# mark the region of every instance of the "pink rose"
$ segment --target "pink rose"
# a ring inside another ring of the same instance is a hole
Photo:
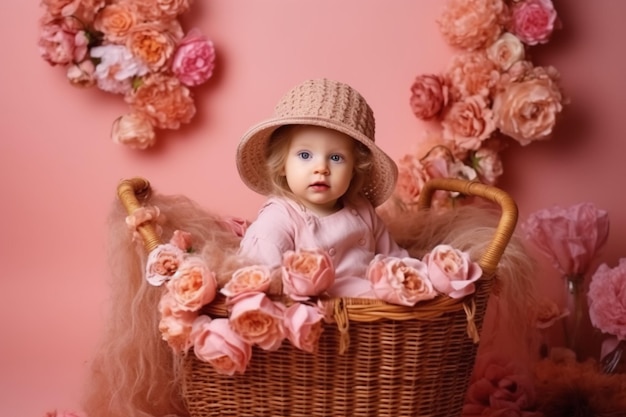
[[[190,337],[194,320],[198,317],[198,313],[181,310],[180,306],[170,292],[165,292],[160,299],[158,307],[161,317],[158,327],[162,337],[175,352],[185,352],[193,345]]]
[[[426,264],[428,269],[428,275],[435,288],[440,292],[446,294],[452,298],[460,298],[475,292],[475,287],[474,282],[478,280],[482,274],[482,270],[476,262],[471,261],[468,253],[463,252],[448,245],[443,244],[437,246],[424,256],[423,260]]]
[[[413,154],[405,154],[398,162],[398,179],[395,188],[395,195],[399,198],[402,203],[409,205],[417,204],[421,190],[430,177],[417,156]]]
[[[450,86],[451,98],[455,101],[461,101],[467,97],[478,95],[482,96],[488,101],[490,96],[497,86],[500,77],[500,73],[495,63],[490,60],[485,51],[481,50],[455,55],[446,73],[447,82]]]
[[[296,251],[288,251],[283,254],[282,279],[283,283],[283,292],[295,300],[300,300],[319,295],[328,289],[334,283],[335,277],[334,267],[331,259],[327,252],[320,249],[302,250]]]
[[[182,83],[188,86],[194,86],[202,84],[212,76],[215,64],[215,51],[213,43],[204,36],[199,30],[194,28],[182,40],[179,44],[174,55],[171,67],[173,72]]]
[[[196,311],[206,304],[212,302],[216,295],[217,283],[215,273],[209,269],[204,259],[198,256],[187,256],[179,266],[177,271],[168,282],[167,286],[180,306],[181,310],[192,311]]]
[[[410,106],[413,112],[417,117],[423,120],[428,120],[438,116],[441,111],[445,106],[448,100],[448,89],[441,77],[436,75],[422,75],[415,78],[411,88]]]
[[[503,134],[511,137],[516,140],[522,145],[526,145],[533,141],[546,139],[550,137],[556,123],[556,118],[562,109],[562,96],[560,90],[550,78],[540,78],[509,84],[507,88],[494,98],[493,111],[496,121],[496,126]]]
[[[222,224],[234,233],[237,237],[243,237],[246,231],[250,224],[248,220],[237,217],[231,216],[227,216],[222,219]]]
[[[73,85],[79,87],[91,87],[96,84],[95,73],[95,67],[93,63],[90,59],[87,59],[77,64],[73,64],[68,67],[66,75],[69,82]]]
[[[192,237],[191,233],[179,230],[175,230],[171,238],[170,239],[170,243],[178,247],[185,252],[189,252],[192,248]]]
[[[512,8],[511,31],[518,36],[521,41],[529,45],[539,44],[548,42],[557,21],[557,14],[551,0],[526,0],[516,3]]]
[[[154,286],[159,286],[171,279],[178,269],[185,258],[185,254],[181,249],[174,245],[170,244],[161,244],[151,251],[148,256],[146,271],[146,279],[148,283]]]
[[[113,142],[125,145],[135,149],[147,149],[155,144],[156,136],[154,128],[149,118],[142,114],[134,112],[119,116],[113,123],[111,133],[111,138]]]
[[[496,184],[497,180],[503,173],[503,165],[499,153],[495,150],[488,148],[482,147],[475,152],[472,158],[473,166],[477,173],[482,183],[493,185]]]
[[[508,15],[508,11],[503,0],[450,0],[445,3],[445,9],[437,22],[444,38],[452,47],[468,50],[474,50],[483,48],[497,39],[502,30],[502,26]]]
[[[487,57],[493,62],[494,62],[501,71],[507,71],[511,66],[517,62],[524,60],[525,54],[525,48],[522,42],[514,35],[508,32],[505,32],[491,45],[486,49]]]
[[[232,375],[244,372],[252,356],[252,350],[250,344],[246,343],[231,327],[228,319],[224,318],[211,320],[208,316],[201,315],[194,321],[192,331],[190,336],[194,347],[194,353],[198,359],[211,364],[218,373],[228,375]]]
[[[65,18],[50,20],[42,22],[40,37],[38,42],[39,52],[42,58],[52,65],[66,65],[75,62],[83,61],[87,53],[87,39],[85,34],[76,23],[74,19]]]
[[[542,298],[539,302],[534,313],[534,317],[535,325],[538,329],[546,329],[550,327],[557,321],[569,315],[569,311],[566,309],[561,311],[555,302],[546,298]]]
[[[483,141],[489,137],[494,132],[496,127],[493,115],[492,110],[488,108],[487,103],[483,96],[477,95],[473,95],[451,105],[446,112],[442,121],[443,135],[444,139],[453,142],[461,148],[469,150],[475,150],[479,149]]]
[[[319,338],[323,330],[323,325],[322,320],[324,317],[318,306],[312,306],[300,303],[294,303],[285,310],[284,315],[284,325],[287,337],[294,347],[313,354],[317,351]]]
[[[265,292],[269,289],[271,281],[271,272],[269,267],[265,265],[253,265],[238,269],[233,274],[231,278],[220,291],[223,294],[228,297],[234,297],[242,293],[255,292]]]
[[[428,278],[428,273],[426,264],[417,259],[409,258],[397,258],[378,254],[369,264],[366,274],[368,279],[372,285],[373,291],[377,298],[393,304],[409,306],[414,306],[417,302],[434,298],[437,294]]]
[[[285,337],[285,331],[283,326],[284,306],[269,299],[265,293],[258,292],[256,293],[249,293],[238,297],[231,307],[230,318],[229,317],[231,326],[241,337],[246,342],[260,347],[265,350],[272,351],[278,349]]]
[[[617,266],[613,268],[609,268],[607,264],[600,265],[592,276],[587,296],[589,301],[589,314],[592,324],[601,331],[615,336],[620,340],[626,340],[626,258],[621,258]]]

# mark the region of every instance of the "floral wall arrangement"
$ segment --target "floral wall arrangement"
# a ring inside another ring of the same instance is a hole
[[[431,178],[454,177],[481,181],[487,184],[496,184],[503,171],[500,153],[513,143],[525,146],[537,141],[550,139],[566,100],[559,83],[559,72],[553,66],[541,66],[533,63],[531,55],[533,46],[547,43],[561,23],[551,0],[448,0],[438,21],[441,34],[448,43],[458,51],[446,69],[440,73],[417,75],[411,86],[410,105],[415,117],[427,122],[432,128],[417,151],[405,155],[399,161],[399,178],[394,199],[401,209],[412,209],[417,201],[422,185]],[[459,202],[458,195],[440,192],[436,198],[437,205],[446,206]]]
[[[175,130],[192,120],[196,112],[192,88],[205,82],[212,76],[215,64],[215,49],[213,43],[197,29],[185,30],[179,20],[179,16],[191,9],[192,0],[163,1],[125,0],[42,0],[44,14],[40,20],[39,53],[50,65],[64,67],[69,84],[78,87],[95,87],[108,93],[120,95],[129,107],[129,113],[119,116],[112,124],[111,137],[113,141],[137,149],[146,149],[156,144],[156,134],[159,129]]]

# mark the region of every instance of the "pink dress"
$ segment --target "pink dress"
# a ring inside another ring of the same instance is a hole
[[[398,257],[408,257],[407,251],[398,246],[390,235],[385,225],[376,213],[369,201],[361,197],[345,204],[344,208],[328,216],[320,217],[288,198],[272,197],[261,208],[257,218],[247,230],[241,242],[240,253],[256,262],[274,267],[282,264],[282,254],[289,250],[321,248],[327,251],[333,261],[336,275],[335,282],[328,292],[332,297],[364,297],[375,298],[366,277],[367,266],[376,254],[382,254]]]

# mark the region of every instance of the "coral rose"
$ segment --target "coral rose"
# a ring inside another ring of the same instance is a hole
[[[190,337],[194,347],[194,353],[198,359],[211,364],[218,373],[228,375],[233,375],[236,373],[243,373],[251,359],[252,351],[250,344],[246,343],[231,327],[228,319],[222,318],[212,320],[207,316],[201,315],[194,321]]]
[[[288,251],[283,254],[282,278],[283,284],[283,292],[295,300],[302,300],[312,296],[316,296],[321,294],[329,288],[334,283],[335,277],[335,273],[332,261],[330,257],[326,251],[319,249],[303,249],[298,251]]]
[[[158,307],[161,317],[158,327],[162,337],[175,352],[185,352],[193,345],[190,337],[194,320],[198,317],[198,313],[181,310],[173,295],[169,292],[165,292],[161,298]]]
[[[231,278],[220,291],[223,294],[228,297],[234,297],[240,294],[248,292],[265,292],[269,289],[271,281],[271,272],[269,267],[265,265],[253,265],[238,269],[233,274]]]
[[[205,82],[212,76],[215,65],[215,51],[213,43],[209,40],[197,29],[192,29],[178,45],[171,64],[172,71],[181,82],[188,86],[196,86]]]
[[[482,270],[479,265],[471,260],[468,253],[463,252],[448,245],[441,244],[435,247],[427,254],[424,256],[423,261],[427,264],[428,276],[436,290],[442,293],[446,294],[452,298],[460,298],[472,293],[476,290],[474,283],[482,276]]]
[[[488,100],[497,87],[500,76],[500,74],[495,63],[490,60],[485,51],[473,51],[455,55],[446,73],[447,81],[450,87],[452,98],[456,101],[460,101],[469,96],[480,95],[484,97]]]
[[[186,254],[181,249],[174,245],[170,244],[161,244],[151,251],[148,255],[146,273],[146,279],[152,286],[159,286],[171,279],[176,272],[183,261]]]
[[[197,311],[204,305],[210,302],[215,298],[217,283],[215,273],[208,268],[203,258],[196,256],[187,256],[179,266],[177,271],[166,284],[176,300],[180,305],[182,310],[191,311]]]
[[[442,121],[442,132],[444,139],[455,143],[458,147],[469,150],[475,150],[479,149],[483,141],[489,137],[495,130],[496,126],[493,116],[492,110],[487,107],[487,103],[484,97],[479,95],[473,95],[451,105],[446,112]]]
[[[126,145],[134,149],[146,149],[154,145],[156,137],[154,127],[149,119],[145,115],[138,113],[128,113],[117,118],[112,124],[111,137],[113,142]]]
[[[524,60],[525,54],[525,48],[522,42],[514,35],[508,32],[505,32],[491,45],[486,49],[487,57],[493,62],[494,62],[501,71],[506,71],[515,63]]]
[[[551,0],[524,0],[526,1],[516,3],[512,8],[511,13],[511,31],[518,36],[521,41],[529,45],[534,45],[548,42],[557,22],[557,14]]]
[[[503,0],[450,0],[446,2],[445,8],[437,22],[444,38],[450,45],[461,49],[472,50],[483,48],[497,39],[502,30],[502,26],[508,16],[508,10]]]
[[[258,292],[256,293],[249,293],[240,295],[232,305],[229,319],[231,326],[241,337],[246,342],[260,347],[265,350],[272,351],[278,349],[285,337],[285,332],[283,324],[284,310],[284,306],[269,299],[265,293]]]
[[[516,140],[522,145],[526,145],[533,141],[546,139],[550,137],[556,123],[556,118],[562,109],[562,96],[558,88],[550,78],[539,78],[509,84],[507,88],[495,97],[493,107],[497,127],[503,134],[511,137]]]
[[[417,117],[423,120],[428,120],[438,116],[441,111],[445,106],[448,100],[448,89],[441,77],[437,75],[419,75],[414,81],[411,87],[410,105],[413,112]]]
[[[323,330],[323,325],[322,320],[324,316],[318,307],[300,303],[294,303],[285,310],[284,315],[284,326],[287,337],[294,347],[313,354],[317,351],[319,338]]]
[[[396,258],[378,254],[369,264],[366,275],[372,286],[373,291],[377,298],[393,304],[409,306],[414,306],[417,302],[434,298],[437,294],[428,278],[428,273],[426,264],[417,259],[409,258]]]
[[[620,340],[626,340],[626,258],[621,258],[617,266],[611,269],[607,264],[600,265],[592,277],[588,292],[589,308],[589,314],[592,324],[601,331],[615,336]]]
[[[145,23],[135,26],[126,38],[126,46],[132,54],[146,64],[150,70],[154,72],[159,70],[166,65],[173,53],[176,45],[176,40],[161,25]]]

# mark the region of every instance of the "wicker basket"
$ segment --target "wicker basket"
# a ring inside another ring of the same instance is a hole
[[[285,342],[278,351],[269,352],[254,347],[252,360],[244,374],[229,376],[217,374],[210,365],[199,360],[191,353],[185,358],[184,369],[183,395],[191,417],[264,416],[319,416],[398,417],[403,416],[453,417],[460,416],[478,345],[478,338],[497,265],[511,237],[517,221],[517,206],[508,194],[496,188],[479,183],[453,179],[436,179],[427,183],[421,193],[420,208],[428,208],[435,190],[447,190],[485,198],[498,204],[503,212],[493,237],[479,261],[483,271],[475,293],[462,299],[453,299],[443,296],[409,307],[388,304],[380,301],[348,298],[326,300],[328,307],[333,309],[335,323],[325,325],[316,354],[306,353]],[[121,182],[117,193],[130,213],[140,206],[135,195],[149,190],[148,182],[139,178]],[[152,227],[147,225],[139,230],[149,251],[160,243]],[[218,300],[207,306],[205,313],[215,317],[227,317],[227,312],[222,301]]]

